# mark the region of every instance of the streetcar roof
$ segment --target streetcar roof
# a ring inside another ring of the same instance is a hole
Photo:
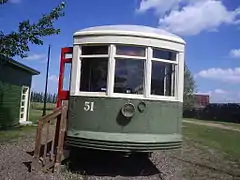
[[[163,29],[140,25],[107,25],[105,26],[98,26],[82,29],[74,33],[74,36],[78,36],[97,35],[122,35],[133,36],[146,37],[151,38],[160,39],[177,42],[180,43],[185,44],[185,42],[182,38]]]

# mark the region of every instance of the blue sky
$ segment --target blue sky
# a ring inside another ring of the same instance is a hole
[[[50,42],[52,46],[50,69],[49,92],[55,92],[57,88],[57,81],[59,66],[60,47],[72,46],[72,36],[74,32],[80,29],[98,25],[117,24],[132,24],[145,25],[158,28],[163,28],[184,38],[187,42],[186,53],[186,61],[196,80],[198,92],[211,94],[211,102],[240,102],[240,40],[240,2],[237,0],[158,0],[121,0],[117,1],[107,0],[70,1],[66,1],[65,17],[60,18],[55,24],[56,27],[61,28],[61,34],[44,38],[44,46],[38,46],[30,45],[29,57],[25,59],[16,59],[21,62],[40,71],[41,75],[33,77],[33,89],[39,91],[44,91],[44,79],[48,45]],[[10,2],[0,7],[0,17],[1,29],[6,33],[16,29],[20,20],[30,19],[33,22],[40,18],[42,13],[47,13],[61,2],[60,0],[53,0],[49,1],[45,0],[40,1],[24,0],[10,0]]]

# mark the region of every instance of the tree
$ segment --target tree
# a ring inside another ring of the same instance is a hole
[[[41,18],[35,23],[30,23],[30,20],[26,20],[19,23],[18,30],[5,34],[0,29],[0,55],[2,55],[9,58],[16,56],[20,56],[22,58],[27,57],[27,53],[29,50],[29,43],[39,45],[43,45],[43,41],[42,39],[43,37],[61,33],[60,32],[60,29],[56,29],[54,26],[54,23],[59,17],[64,16],[64,12],[62,12],[63,8],[65,7],[65,3],[63,2],[59,5],[48,14],[43,14]],[[1,5],[2,5],[8,2],[8,0],[1,0]]]
[[[195,87],[196,89],[195,81],[190,70],[189,69],[185,63],[184,70],[184,95],[183,110],[189,110],[193,108],[194,104],[194,97]]]

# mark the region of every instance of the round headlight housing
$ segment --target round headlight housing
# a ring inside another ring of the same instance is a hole
[[[131,103],[128,103],[124,104],[124,105],[121,110],[122,113],[124,117],[129,118],[133,117],[135,113],[135,108],[133,104]]]

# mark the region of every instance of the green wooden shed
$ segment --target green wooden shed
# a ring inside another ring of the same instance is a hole
[[[0,128],[12,126],[20,124],[26,124],[30,122],[28,120],[29,116],[30,94],[32,80],[32,76],[40,74],[40,72],[29,67],[10,58],[7,58],[3,56],[0,56]]]

